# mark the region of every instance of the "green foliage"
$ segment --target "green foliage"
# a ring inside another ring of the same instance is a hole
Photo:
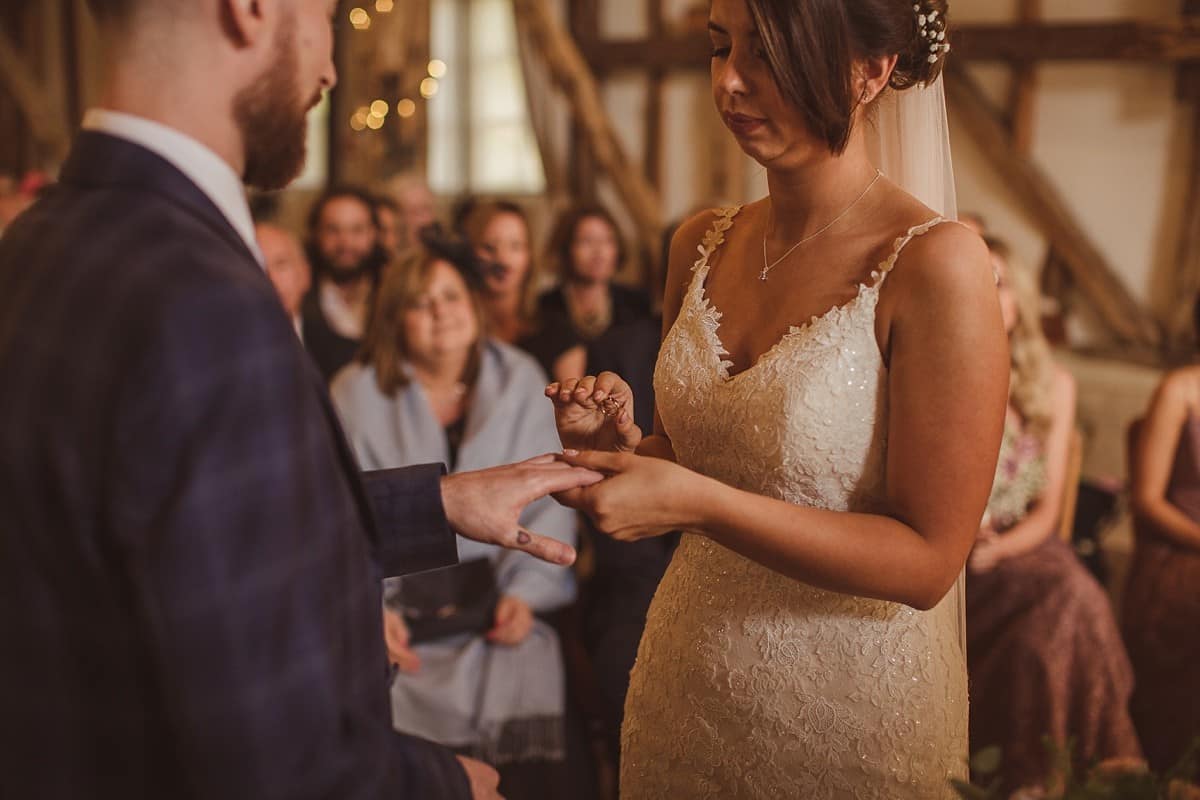
[[[1047,800],[1170,800],[1169,789],[1173,781],[1193,783],[1200,772],[1200,738],[1195,739],[1177,765],[1160,776],[1150,772],[1143,763],[1135,760],[1111,760],[1094,765],[1083,777],[1076,775],[1073,764],[1074,741],[1070,740],[1062,747],[1046,737],[1042,742],[1047,752],[1050,774],[1045,787],[1031,787],[1025,796],[1043,798]],[[1007,800],[1001,788],[1002,751],[997,747],[988,747],[976,753],[969,765],[977,780],[986,781],[984,785],[953,780],[952,785],[961,800]],[[1023,792],[1016,792],[1013,797],[1023,797]]]

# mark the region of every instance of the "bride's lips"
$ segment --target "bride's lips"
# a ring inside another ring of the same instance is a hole
[[[722,116],[727,126],[735,135],[744,136],[751,134],[760,129],[766,122],[765,118],[760,118],[738,113],[725,112]]]

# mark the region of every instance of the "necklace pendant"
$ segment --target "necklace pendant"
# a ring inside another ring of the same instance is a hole
[[[769,269],[765,266],[760,272],[759,279],[764,282],[767,280]]]

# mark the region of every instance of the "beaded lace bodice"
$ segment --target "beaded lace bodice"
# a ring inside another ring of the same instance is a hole
[[[622,798],[951,798],[948,779],[961,776],[966,755],[966,670],[961,638],[961,595],[955,590],[937,608],[924,613],[898,604],[830,592],[799,583],[698,536],[685,536],[651,606],[626,706],[621,783]],[[722,210],[703,242],[678,319],[664,341],[655,375],[656,401],[680,464],[742,489],[807,506],[867,512],[882,508],[888,417],[886,372],[873,331],[878,292],[906,242],[941,222],[937,219],[908,232],[850,302],[793,329],[745,371],[731,376],[720,337],[721,314],[704,295],[710,260],[739,211]]]

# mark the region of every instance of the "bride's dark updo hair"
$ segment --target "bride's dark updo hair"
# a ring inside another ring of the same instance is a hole
[[[899,56],[888,85],[894,90],[902,90],[937,79],[945,60],[945,51],[931,52],[929,14],[934,13],[938,31],[946,33],[947,0],[745,0],[763,43],[771,73],[784,98],[802,111],[810,130],[827,144],[832,153],[842,153],[848,142],[855,110],[861,101],[854,85],[852,66],[855,58]]]

